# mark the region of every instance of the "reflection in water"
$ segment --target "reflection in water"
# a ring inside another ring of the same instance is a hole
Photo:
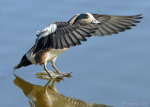
[[[14,80],[14,84],[20,88],[21,88],[24,93],[28,98],[29,99],[30,107],[113,107],[111,106],[107,106],[103,104],[90,103],[84,102],[84,101],[73,98],[70,98],[58,93],[57,88],[56,90],[55,83],[57,81],[52,80],[48,80],[47,84],[45,86],[35,85],[28,82],[16,75],[15,76],[16,78]],[[45,79],[41,76],[38,76],[43,79]],[[51,84],[51,85],[48,84],[52,83]]]

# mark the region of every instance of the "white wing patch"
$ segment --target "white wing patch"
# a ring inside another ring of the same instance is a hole
[[[55,24],[50,24],[50,25],[41,31],[37,31],[36,36],[37,34],[38,39],[37,37],[38,40],[43,37],[45,36],[49,36],[48,35],[55,32],[57,28],[57,25]]]

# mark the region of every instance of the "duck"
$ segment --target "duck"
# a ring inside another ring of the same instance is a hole
[[[14,69],[15,70],[19,68],[28,66],[34,64],[44,66],[44,70],[48,73],[49,77],[53,79],[61,77],[65,75],[65,73],[60,72],[58,68],[56,67],[55,62],[58,56],[62,53],[63,53],[72,47],[79,45],[81,45],[81,42],[86,41],[88,37],[100,36],[99,37],[107,35],[117,34],[124,31],[131,29],[131,27],[136,26],[136,23],[139,23],[141,18],[142,18],[142,14],[126,16],[112,15],[99,14],[91,13],[80,13],[82,14],[77,14],[72,17],[69,21],[63,22],[54,22],[50,24],[45,28],[43,30],[37,31],[36,35],[37,37],[33,46],[28,52],[24,54],[18,65],[15,66]],[[59,75],[54,77],[49,71],[47,68],[47,62],[51,62],[52,67],[55,69],[55,73]]]

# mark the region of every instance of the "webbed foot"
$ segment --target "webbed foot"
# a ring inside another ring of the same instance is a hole
[[[64,77],[67,77],[67,78],[71,77],[71,73],[61,73],[61,72],[60,73],[54,72],[53,71],[48,71],[48,73],[47,72],[40,72],[40,73],[36,73],[36,76],[37,78],[41,78],[41,79],[47,79],[47,80],[56,80],[57,81],[63,80]],[[48,74],[50,74],[48,75]],[[51,75],[49,76],[49,75]]]

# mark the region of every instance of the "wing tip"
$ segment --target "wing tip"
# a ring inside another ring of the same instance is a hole
[[[138,19],[136,20],[141,19],[143,18],[143,14],[136,14],[138,15],[133,15],[132,18],[134,19]]]
[[[135,16],[139,19],[142,19],[143,18],[143,14],[139,14]]]

